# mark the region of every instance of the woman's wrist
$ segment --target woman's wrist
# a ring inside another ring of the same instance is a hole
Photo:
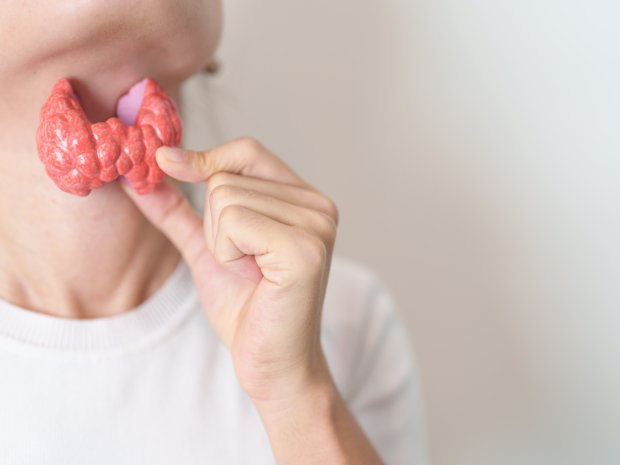
[[[324,464],[382,464],[379,458],[350,412],[328,372],[316,377],[294,396],[284,400],[254,401],[270,439],[276,460],[279,465],[294,464],[298,465],[319,463]]]
[[[294,412],[307,405],[314,405],[322,413],[326,413],[333,402],[333,396],[335,387],[329,372],[326,367],[322,369],[316,369],[310,374],[299,373],[271,383],[269,387],[265,386],[260,394],[255,391],[249,394],[254,405],[263,419],[277,422],[285,419],[290,412]]]
[[[277,464],[283,464],[294,463],[298,464],[309,463],[345,463],[343,454],[339,447],[334,419],[339,396],[335,387],[330,380],[317,380],[307,386],[295,396],[287,399],[275,400],[270,400],[266,402],[254,402],[266,429],[273,448]]]

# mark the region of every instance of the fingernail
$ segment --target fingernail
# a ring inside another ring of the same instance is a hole
[[[163,151],[164,158],[168,161],[176,163],[182,163],[186,161],[188,157],[187,151],[180,149],[165,146],[159,149]]]

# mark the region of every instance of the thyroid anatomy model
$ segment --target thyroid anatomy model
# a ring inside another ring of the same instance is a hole
[[[61,190],[75,195],[84,196],[123,175],[137,193],[144,194],[155,188],[166,177],[155,161],[155,152],[159,146],[179,146],[182,135],[182,123],[175,103],[152,79],[147,78],[132,87],[128,94],[119,99],[117,110],[118,118],[111,118],[104,122],[92,124],[87,118],[68,80],[63,78],[55,85],[52,94],[40,111],[40,122],[36,137],[39,157],[44,164],[47,173]]]

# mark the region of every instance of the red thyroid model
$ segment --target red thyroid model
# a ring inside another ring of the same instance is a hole
[[[75,195],[84,196],[108,182],[114,181],[118,176],[124,176],[138,193],[143,194],[155,188],[166,177],[155,161],[155,152],[159,146],[179,146],[182,135],[182,124],[175,102],[149,77],[137,85],[144,87],[144,94],[135,118],[135,125],[128,126],[117,118],[111,118],[105,122],[92,124],[86,116],[67,79],[62,78],[55,86],[52,93],[40,113],[40,123],[36,137],[39,157],[44,164],[47,173],[61,190]]]

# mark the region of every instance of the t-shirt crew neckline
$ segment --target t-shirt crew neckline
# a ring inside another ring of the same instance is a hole
[[[136,308],[115,316],[93,319],[72,319],[51,316],[27,310],[0,299],[0,336],[22,345],[55,351],[85,353],[127,352],[148,345],[158,340],[179,325],[194,307],[197,299],[190,270],[185,261],[181,258],[175,269],[160,288],[144,302]]]

